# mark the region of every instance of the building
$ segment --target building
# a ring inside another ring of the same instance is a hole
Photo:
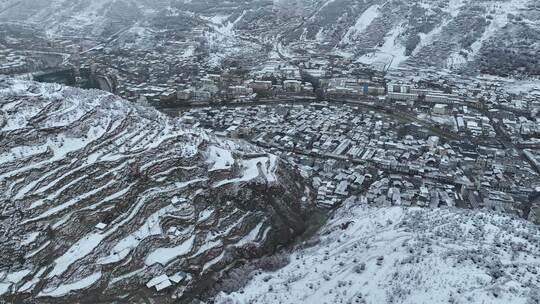
[[[160,103],[173,103],[177,100],[177,96],[176,91],[171,89],[164,92],[159,96]]]
[[[272,89],[272,85],[273,85],[271,81],[254,81],[248,85],[253,89],[254,92],[264,91],[268,91]]]
[[[229,94],[233,97],[237,97],[250,95],[253,94],[253,89],[250,88],[245,86],[230,86],[228,89]]]
[[[387,98],[391,100],[406,101],[414,101],[418,99],[418,95],[409,93],[402,93],[390,92],[387,94]]]
[[[386,91],[387,90],[383,87],[376,87],[368,86],[368,94],[371,95],[384,95]]]
[[[302,85],[301,81],[295,80],[285,80],[283,83],[283,87],[286,92],[293,93],[300,93],[302,89]]]
[[[188,101],[192,98],[193,92],[193,91],[189,89],[184,89],[186,90],[178,90],[177,93],[177,99],[180,101]]]
[[[432,109],[432,113],[438,115],[444,115],[448,113],[448,106],[445,104],[435,104]]]

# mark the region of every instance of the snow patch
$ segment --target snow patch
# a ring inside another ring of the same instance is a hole
[[[97,272],[76,282],[61,285],[57,287],[44,289],[43,291],[38,294],[38,297],[60,297],[64,296],[68,294],[72,291],[75,291],[88,288],[98,281],[102,276],[101,272]]]
[[[146,266],[150,266],[157,263],[165,266],[166,265],[173,260],[181,256],[188,254],[192,250],[195,239],[195,235],[194,235],[179,245],[171,248],[157,248],[146,257],[145,262]]]
[[[380,14],[380,5],[372,5],[367,10],[363,12],[357,20],[355,24],[348,30],[341,41],[342,44],[349,44],[353,40],[360,36],[369,26]]]

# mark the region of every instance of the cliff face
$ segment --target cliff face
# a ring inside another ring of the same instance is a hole
[[[85,91],[57,86],[4,80],[0,85],[0,232],[0,301],[52,302],[85,300],[91,302],[153,298],[166,302],[188,297],[191,291],[202,288],[211,278],[241,259],[255,257],[273,251],[277,246],[289,243],[304,230],[303,214],[310,201],[300,177],[288,169],[280,159],[241,142],[218,138],[201,130],[183,128],[179,123],[153,110],[132,105],[125,101],[99,91]]]

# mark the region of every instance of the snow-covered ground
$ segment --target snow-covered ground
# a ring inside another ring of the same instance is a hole
[[[523,28],[528,27],[533,38],[538,32],[538,26],[529,15],[536,5],[534,0],[498,0],[484,1],[462,0],[435,0],[389,1],[384,0],[354,1],[346,4],[339,1],[322,0],[317,2],[314,15],[307,19],[302,20],[301,28],[295,31],[294,36],[281,48],[289,51],[287,57],[291,58],[308,52],[314,54],[323,52],[331,46],[331,54],[351,59],[380,68],[385,66],[391,68],[405,67],[416,70],[419,66],[426,66],[451,69],[461,71],[477,65],[495,45],[501,45],[501,52],[524,49],[534,52],[535,43],[530,43],[529,35],[523,35]],[[314,9],[306,3],[305,8]],[[515,35],[509,34],[515,31]]]
[[[480,38],[471,45],[470,50],[465,50],[459,49],[452,53],[449,59],[448,67],[457,68],[462,67],[470,61],[475,60],[484,43],[495,36],[499,31],[507,25],[509,21],[508,19],[510,15],[517,15],[521,11],[527,8],[529,2],[526,0],[512,0],[514,1],[498,2],[490,5],[487,2],[486,6],[492,17],[488,25],[485,29]],[[467,58],[459,53],[465,51],[467,54]]]
[[[373,5],[363,12],[358,18],[354,26],[350,27],[345,35],[341,41],[341,43],[346,44],[350,43],[352,37],[356,38],[362,34],[368,27],[380,14],[380,5]]]
[[[337,211],[315,238],[319,241],[310,247],[293,250],[289,265],[275,272],[257,273],[249,284],[240,291],[228,295],[222,292],[217,298],[217,303],[223,304],[272,303],[292,304],[301,303],[325,304],[342,303],[505,303],[537,303],[540,299],[540,229],[527,221],[513,219],[502,215],[466,210],[444,209],[435,210],[392,208],[372,208],[349,203]]]
[[[392,67],[396,67],[408,58],[405,53],[406,49],[404,45],[398,39],[405,29],[406,28],[402,25],[395,26],[389,34],[384,38],[384,42],[382,46],[375,48],[373,53],[366,54],[356,60],[362,63],[369,64],[377,64],[381,63]]]

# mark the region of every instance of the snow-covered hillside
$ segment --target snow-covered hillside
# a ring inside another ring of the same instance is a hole
[[[72,35],[76,36],[93,35],[110,35],[124,28],[131,26],[136,23],[138,19],[144,16],[151,16],[154,12],[153,5],[146,5],[146,1],[132,0],[96,0],[90,1],[72,0],[37,1],[25,0],[7,0],[0,4],[0,21],[5,21],[35,25],[39,28],[44,29],[49,33],[57,35]]]
[[[156,30],[173,29],[180,31],[193,30],[193,37],[198,37],[202,28],[211,55],[210,60],[218,61],[229,56],[252,52],[267,53],[267,58],[275,58],[276,52],[283,57],[314,55],[325,53],[342,55],[368,64],[414,69],[432,67],[479,72],[504,76],[517,72],[524,75],[540,75],[540,59],[536,51],[540,46],[540,6],[537,0],[412,0],[305,0],[285,1],[261,0],[245,1],[233,0],[224,2],[208,0],[187,1],[109,0],[89,1],[57,0],[38,3],[27,0],[8,0],[0,4],[0,21],[33,24],[53,35],[81,35],[111,37],[128,31],[132,27]]]
[[[314,50],[330,45],[335,52],[349,56],[367,64],[380,63],[394,67],[407,65],[411,68],[433,66],[458,70],[469,67],[485,72],[493,72],[492,67],[500,61],[499,68],[504,67],[504,74],[512,70],[506,66],[522,67],[526,73],[540,73],[534,67],[538,62],[531,52],[538,47],[539,40],[534,38],[540,36],[540,25],[537,21],[540,15],[540,8],[535,0],[500,0],[484,1],[462,0],[417,0],[413,1],[391,0],[366,0],[362,1],[344,0],[320,1],[319,5],[320,9],[313,14],[292,33],[287,35],[287,42],[292,48],[307,43],[314,44]],[[514,54],[512,60],[503,60],[508,52]]]
[[[213,278],[215,272],[227,267],[237,259],[255,257],[273,250],[276,246],[287,243],[304,230],[302,200],[305,190],[300,178],[288,170],[279,159],[241,142],[217,138],[201,130],[183,128],[181,124],[152,109],[137,106],[100,91],[87,91],[71,88],[10,80],[0,80],[0,265],[0,302],[37,301],[34,299],[60,298],[74,300],[83,297],[91,301],[111,301],[128,298],[135,302],[143,298],[164,298],[165,303],[199,288]],[[156,277],[160,278],[154,287],[144,285]]]
[[[435,210],[392,208],[371,208],[350,203],[338,210],[307,248],[301,246],[292,254],[289,265],[275,272],[257,273],[249,284],[239,292],[218,295],[217,304],[275,303],[311,303],[315,304],[354,303],[505,303],[540,303],[540,229],[526,221],[513,219],[502,215],[464,210],[442,209]]]

